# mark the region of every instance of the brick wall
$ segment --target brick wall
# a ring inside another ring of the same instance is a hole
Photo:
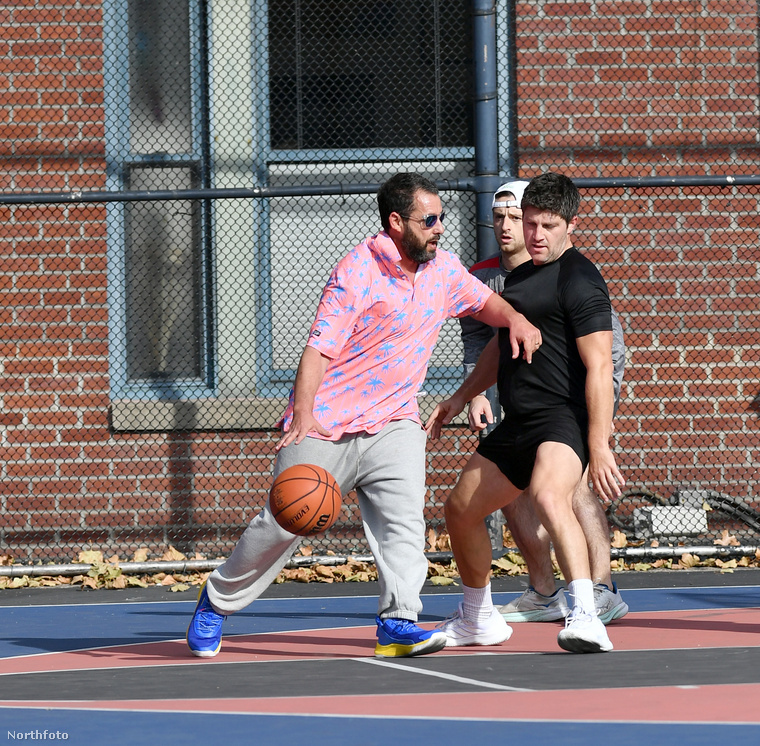
[[[548,1],[517,4],[517,47],[521,162],[528,168],[562,164],[572,168],[574,176],[637,175],[720,172],[738,157],[745,173],[756,173],[757,111],[757,5],[749,0],[610,0],[591,2],[552,2]]]
[[[27,206],[0,206],[0,424],[0,506],[6,550],[21,560],[67,560],[89,543],[123,554],[141,544],[157,552],[171,542],[188,553],[224,554],[266,496],[274,435],[270,432],[119,434],[108,429],[109,383],[105,208],[101,205]],[[578,241],[600,265],[626,329],[628,364],[616,434],[617,451],[630,484],[669,493],[681,484],[719,490],[755,503],[757,498],[760,356],[758,193],[757,187],[586,190]],[[522,176],[553,168],[577,177],[757,173],[757,10],[752,2],[642,0],[634,2],[518,3],[520,154]],[[92,190],[105,187],[102,10],[98,2],[63,1],[49,3],[9,2],[0,7],[0,78],[5,104],[0,113],[0,189],[4,192]],[[442,503],[475,440],[467,432],[454,428],[430,448],[429,522],[440,525]],[[360,547],[360,530],[341,528],[343,546]]]

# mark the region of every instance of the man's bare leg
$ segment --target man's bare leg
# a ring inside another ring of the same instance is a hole
[[[497,608],[507,622],[554,621],[563,619],[568,612],[564,590],[556,587],[551,552],[551,542],[547,531],[537,517],[529,494],[523,492],[516,500],[502,509],[516,545],[525,560],[528,572],[530,585],[520,596],[508,603]]]
[[[484,519],[491,513],[514,500],[519,494],[495,464],[477,453],[473,453],[444,506],[445,518],[455,560],[463,583],[470,587],[483,587],[489,582],[492,557],[490,541]]]
[[[511,636],[512,630],[494,606],[491,598],[490,575],[492,556],[491,545],[484,518],[519,496],[519,492],[506,478],[494,463],[476,453],[471,456],[457,484],[445,503],[445,516],[453,553],[463,586],[463,600],[456,612],[438,627],[447,635],[447,646],[478,645],[490,645],[502,643]]]
[[[602,583],[611,588],[612,587],[609,525],[602,504],[586,481],[587,471],[579,482],[573,497],[573,508],[586,537],[588,548],[591,576],[595,583]]]
[[[542,595],[551,596],[556,588],[553,565],[551,559],[551,543],[549,535],[542,523],[538,520],[529,495],[523,492],[518,498],[502,509],[510,531],[519,551],[526,562],[531,586]]]
[[[609,525],[601,502],[588,484],[587,471],[581,478],[573,499],[574,510],[587,538],[591,575],[594,582],[595,604],[598,616],[603,623],[607,624],[625,615],[629,609],[618,591],[611,574]]]
[[[537,453],[529,490],[534,502],[537,516],[546,527],[553,543],[558,563],[567,582],[567,596],[571,609],[566,619],[566,627],[559,633],[558,642],[563,649],[573,652],[601,652],[611,650],[612,646],[603,624],[597,616],[595,608],[594,588],[589,565],[589,552],[584,533],[573,509],[574,494],[582,472],[580,460],[570,446],[548,440],[539,446]]]

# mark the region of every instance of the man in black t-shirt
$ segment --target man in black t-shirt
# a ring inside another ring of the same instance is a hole
[[[514,541],[526,564],[529,584],[523,593],[508,603],[497,608],[507,622],[550,621],[563,620],[569,611],[563,587],[557,588],[550,551],[551,543],[547,532],[535,515],[529,495],[523,495],[501,510]],[[576,487],[573,503],[574,510],[587,539],[597,615],[605,625],[624,616],[629,610],[611,576],[609,526],[602,503],[589,488],[586,473]],[[469,271],[500,295],[510,272],[531,258],[527,251],[523,234],[521,200],[528,181],[514,180],[505,183],[496,190],[492,205],[494,234],[500,250],[496,255],[474,265]],[[464,378],[473,371],[482,351],[498,330],[469,316],[460,319],[463,348]],[[501,409],[494,385],[484,394],[476,395],[468,404],[468,418],[471,430],[484,438],[501,420]],[[613,386],[617,408],[624,372],[625,352],[623,329],[613,308],[612,317],[613,343]],[[493,513],[489,529],[493,546],[495,529],[501,529],[500,515]]]
[[[590,480],[599,496],[617,497],[624,482],[609,446],[613,413],[611,308],[606,286],[596,267],[572,247],[570,237],[576,225],[580,197],[571,180],[559,174],[550,173],[534,178],[524,192],[522,203],[525,243],[532,260],[511,272],[502,295],[542,331],[543,344],[529,365],[515,358],[501,336],[488,344],[474,370],[451,399],[437,406],[426,427],[434,436],[463,409],[469,399],[497,381],[505,420],[477,447],[445,505],[447,525],[465,596],[457,611],[441,625],[450,646],[496,644],[509,638],[511,631],[492,604],[490,590],[491,546],[483,518],[515,499],[525,489],[530,494],[535,510],[551,537],[560,567],[566,580],[571,610],[557,640],[562,648],[575,652],[599,652],[613,649],[605,629],[596,614],[586,539],[571,506],[574,489],[588,463]]]

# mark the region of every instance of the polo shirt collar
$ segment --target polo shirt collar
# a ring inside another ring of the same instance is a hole
[[[394,266],[399,265],[401,261],[401,255],[395,243],[385,231],[379,231],[372,239],[369,243],[370,249],[390,264]]]

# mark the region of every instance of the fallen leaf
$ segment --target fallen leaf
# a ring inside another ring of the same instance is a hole
[[[444,586],[457,585],[454,579],[449,577],[435,576],[431,578],[431,584],[438,586]]]
[[[684,553],[679,559],[679,565],[687,568],[696,566],[699,562],[699,558],[695,555],[688,553]]]
[[[103,557],[102,552],[94,550],[84,550],[79,553],[77,560],[79,563],[90,564],[103,563]]]
[[[114,578],[107,583],[107,587],[114,589],[126,589],[127,585],[126,577],[121,573],[120,575]]]
[[[325,582],[334,582],[335,576],[334,568],[327,566],[317,564],[313,566],[312,570],[317,577],[322,579]]]
[[[516,548],[516,544],[513,537],[511,532],[506,523],[502,527],[502,543],[505,548]]]
[[[182,561],[186,560],[186,556],[180,552],[170,545],[167,551],[161,556],[161,561]]]
[[[723,529],[720,538],[713,541],[714,545],[727,546],[740,546],[740,541],[726,529]]]
[[[519,575],[524,573],[524,563],[520,563],[512,561],[509,556],[500,558],[492,560],[492,567],[505,572],[510,575]]]
[[[310,582],[311,574],[308,568],[297,568],[293,573],[292,579],[298,582],[302,582],[306,583]]]
[[[135,576],[126,576],[126,583],[128,587],[138,587],[145,588],[150,587],[148,583],[139,577]]]
[[[622,532],[616,529],[613,532],[613,536],[611,546],[615,548],[623,548],[627,546],[628,542],[626,535]]]

